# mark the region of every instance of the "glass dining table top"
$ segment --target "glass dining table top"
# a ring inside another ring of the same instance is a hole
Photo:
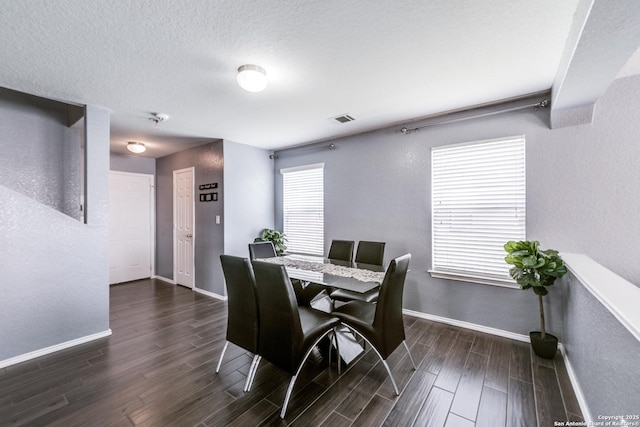
[[[259,259],[263,261],[284,265],[288,274],[292,278],[315,283],[335,288],[364,293],[376,288],[382,283],[385,274],[383,266],[358,263],[352,263],[320,257],[290,254],[282,257],[264,258]]]

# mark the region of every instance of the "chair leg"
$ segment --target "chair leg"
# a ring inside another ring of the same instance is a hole
[[[280,416],[283,420],[286,414],[286,410],[296,381],[299,374],[304,364],[313,350],[323,338],[324,338],[333,330],[331,329],[322,334],[312,345],[310,345],[300,363],[295,373],[292,377],[287,390],[281,412]]]
[[[389,366],[386,361],[381,358],[381,362],[382,362],[387,371],[392,384],[395,392],[396,396],[399,396],[400,392],[399,394],[398,388],[392,374]],[[374,348],[375,349],[376,348],[372,346],[372,348]]]
[[[251,389],[253,381],[261,359],[261,356],[260,356],[256,354],[253,359],[247,377],[245,385],[244,392],[247,392]]]
[[[417,366],[416,366],[413,358],[410,352],[407,344],[406,341],[403,341],[404,346],[407,352],[412,364],[414,370],[417,370]]]
[[[338,327],[333,328],[333,337],[335,341],[336,352],[337,366],[337,372],[340,377],[341,373],[341,360],[339,347],[338,338]]]
[[[365,336],[361,334],[353,328],[349,327],[355,334],[361,337],[364,341],[368,343],[378,356],[387,371],[388,374],[396,395],[399,396],[400,394],[397,386],[392,374],[389,366],[383,358],[377,349]]]
[[[287,406],[294,386],[297,379],[297,374],[293,375],[291,379],[285,396],[285,400],[282,407],[280,416],[283,420],[285,418]]]
[[[224,346],[218,363],[215,372],[218,373],[220,369],[222,362],[223,359],[229,343],[229,341],[225,341],[225,345]]]

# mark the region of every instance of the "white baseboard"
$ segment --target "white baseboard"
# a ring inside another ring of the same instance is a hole
[[[593,425],[593,418],[589,409],[583,392],[579,384],[575,371],[574,371],[569,358],[563,345],[560,342],[559,349],[564,360],[568,375],[573,388],[581,410],[583,418],[587,425]]]
[[[176,285],[176,283],[174,280],[166,278],[162,276],[156,275],[154,275],[150,278],[160,280],[170,284]]]
[[[227,299],[227,297],[208,291],[198,288],[194,287],[192,291],[197,292],[207,296],[215,298],[224,301],[228,300]]]
[[[194,292],[196,292],[224,301],[228,300],[227,299],[227,297],[208,291],[195,287],[191,288]],[[160,276],[155,275],[155,276],[151,277],[174,285],[178,284],[173,280]]]
[[[110,336],[112,333],[111,329],[108,330],[76,339],[65,342],[41,349],[27,353],[8,359],[0,361],[0,369],[9,366],[23,362],[62,350],[102,338]]]
[[[404,309],[403,310],[404,314],[411,316],[434,321],[481,332],[529,343],[530,339],[528,335],[517,334],[512,332],[471,323],[443,317],[420,312]]]
[[[531,338],[527,335],[518,334],[507,331],[457,320],[419,312],[403,309],[403,313],[409,316],[425,319],[486,333],[507,338],[529,343]],[[593,419],[590,412],[585,398],[574,370],[573,369],[569,358],[562,343],[559,343],[559,349],[563,358],[568,374],[571,383],[577,398],[584,419],[588,426],[592,423]]]

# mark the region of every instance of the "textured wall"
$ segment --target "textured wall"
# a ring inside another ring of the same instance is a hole
[[[570,273],[567,278],[566,295],[563,307],[565,329],[563,343],[572,367],[578,378],[582,390],[594,421],[598,421],[598,415],[638,415],[640,391],[640,370],[638,363],[640,352],[640,342]]]
[[[86,225],[38,200],[8,188],[0,180],[0,270],[3,276],[0,285],[0,361],[95,334],[105,333],[109,328],[108,263],[108,208],[109,112],[97,108],[87,107],[86,119],[87,197],[88,212]],[[20,105],[9,111],[22,119],[8,124],[13,134],[30,138],[31,150],[48,152],[50,144],[60,143],[54,137],[64,138],[64,132],[59,132],[59,123],[47,120],[52,112],[33,109],[26,111]],[[51,126],[51,132],[42,127],[40,137],[35,137],[31,129],[23,127],[37,117]],[[3,165],[8,173],[23,174],[25,170],[20,170],[20,160]],[[39,173],[48,174],[48,169],[42,170],[35,168],[28,177],[29,181],[40,182]],[[7,151],[2,154],[9,157],[16,152]],[[59,168],[64,165],[50,162]]]
[[[115,171],[146,174],[155,175],[156,159],[131,155],[126,155],[115,153],[110,153],[110,170]]]
[[[195,235],[195,287],[221,295],[225,294],[222,271],[218,256],[224,252],[224,225],[215,223],[215,215],[223,215],[224,198],[223,167],[223,141],[216,141],[209,144],[182,151],[156,160],[156,275],[173,279],[173,171],[191,167],[195,167]],[[199,184],[218,182],[218,202],[199,202]]]
[[[224,174],[225,192],[224,215],[225,254],[248,257],[248,243],[252,242],[262,229],[273,227],[274,213],[273,160],[269,158],[269,152],[264,150],[224,140]]]
[[[478,324],[527,335],[537,324],[537,307],[534,295],[519,290],[432,278],[427,271],[431,266],[430,161],[430,150],[432,146],[524,134],[528,129],[545,126],[545,113],[527,111],[488,119],[468,121],[461,124],[428,128],[412,134],[404,135],[395,127],[333,141],[336,145],[335,150],[303,148],[279,152],[276,164],[276,224],[281,227],[282,181],[279,168],[323,162],[325,167],[325,249],[329,247],[330,239],[377,240],[386,242],[385,263],[405,253],[412,253],[412,258],[405,288],[405,308],[416,311]],[[550,320],[551,331],[561,333],[561,324]],[[527,136],[528,150],[536,144]],[[529,228],[529,236],[539,234]]]
[[[80,173],[82,129],[67,127],[69,105],[0,88],[0,150],[3,154],[0,158],[0,182],[5,186],[47,205],[76,219],[80,219],[80,210],[81,178]]]
[[[634,249],[640,239],[637,215],[640,210],[640,194],[637,190],[640,171],[633,163],[640,159],[640,144],[636,143],[640,130],[640,100],[635,94],[640,93],[640,75],[616,81],[599,102],[595,122],[590,125],[554,130],[548,127],[548,110],[516,112],[423,129],[415,133],[404,135],[395,127],[331,141],[337,145],[335,150],[325,149],[328,143],[278,152],[276,163],[276,227],[282,228],[282,182],[279,168],[325,162],[325,246],[333,239],[382,240],[387,242],[386,261],[407,251],[413,254],[405,294],[405,308],[524,334],[538,327],[536,296],[523,291],[431,278],[427,271],[431,261],[430,170],[430,148],[434,146],[524,134],[527,141],[527,237],[541,241],[543,246],[566,252],[583,253],[635,284],[640,284],[640,266]],[[549,301],[548,317],[551,332],[562,336],[563,325],[558,300]],[[560,295],[562,290],[555,288],[551,294]]]

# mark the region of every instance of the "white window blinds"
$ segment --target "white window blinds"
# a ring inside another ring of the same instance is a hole
[[[323,164],[318,164],[297,168],[281,169],[283,177],[283,231],[288,239],[287,252],[317,255],[323,256],[324,252],[324,199]]]
[[[453,145],[432,148],[432,276],[494,284],[509,284],[513,282],[508,273],[509,267],[504,261],[506,254],[502,246],[509,240],[526,240],[526,214],[525,137],[521,136],[510,138]]]

